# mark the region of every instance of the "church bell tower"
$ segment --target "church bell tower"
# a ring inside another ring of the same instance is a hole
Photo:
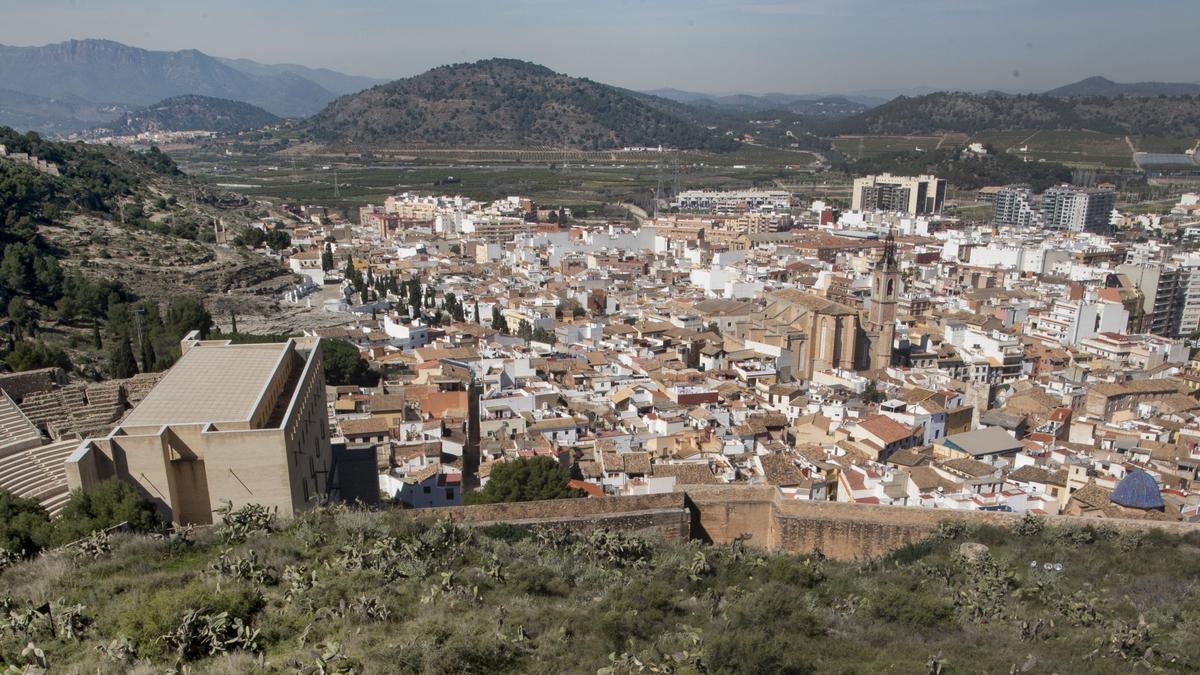
[[[870,360],[872,369],[886,368],[891,364],[895,330],[896,306],[900,283],[900,275],[894,233],[889,230],[884,249],[883,257],[872,272],[870,305],[867,320],[872,335]]]

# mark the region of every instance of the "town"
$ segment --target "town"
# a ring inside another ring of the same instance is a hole
[[[546,457],[568,472],[579,493],[597,497],[669,493],[700,485],[772,486],[789,499],[940,509],[1189,521],[1199,520],[1200,364],[1190,358],[1200,327],[1200,257],[1188,246],[1200,233],[1200,197],[1186,193],[1168,216],[1129,216],[1115,210],[1115,188],[1056,186],[1037,196],[1023,184],[982,189],[979,197],[995,204],[994,222],[979,225],[943,215],[944,179],[880,175],[856,179],[849,210],[777,190],[683,191],[659,213],[636,212],[627,222],[604,222],[514,196],[486,204],[454,195],[398,194],[360,210],[357,224],[317,208],[295,208],[254,228],[287,231],[292,245],[277,254],[299,281],[281,292],[286,302],[346,317],[337,327],[310,329],[285,344],[237,345],[186,337],[181,361],[164,374],[93,385],[71,384],[55,369],[0,375],[5,420],[0,486],[55,509],[74,490],[116,474],[161,498],[165,516],[178,522],[210,522],[215,504],[265,499],[291,512],[330,497],[414,508],[460,505],[504,463]],[[317,342],[351,344],[373,381],[323,387],[312,366]],[[276,456],[259,456],[266,430],[305,428],[300,441],[288,430]],[[1131,223],[1158,236],[1132,241],[1119,236]]]

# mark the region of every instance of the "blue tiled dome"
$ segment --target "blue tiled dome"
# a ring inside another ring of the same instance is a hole
[[[1155,479],[1143,470],[1134,470],[1126,475],[1117,485],[1110,495],[1110,501],[1124,507],[1148,510],[1153,509],[1161,509],[1165,506]]]

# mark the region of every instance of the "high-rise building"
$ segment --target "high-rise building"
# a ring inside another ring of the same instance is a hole
[[[994,195],[994,215],[993,222],[998,225],[1009,225],[1023,227],[1032,226],[1038,222],[1039,214],[1035,207],[1032,189],[1027,185],[1020,184],[1005,186],[996,191]]]
[[[856,211],[875,211],[898,212],[912,215],[937,213],[941,211],[945,197],[946,181],[930,175],[923,175],[914,177],[902,176],[894,176],[886,173],[879,175],[871,175],[856,179],[853,186],[852,209]]]
[[[1086,189],[1068,185],[1063,185],[1048,189],[1043,195],[1041,211],[1043,225],[1048,228],[1068,230],[1078,232],[1088,231],[1101,232],[1108,229],[1116,196],[1114,191],[1106,189]]]
[[[1172,265],[1150,264],[1123,264],[1118,267],[1118,272],[1126,276],[1143,294],[1143,308],[1144,312],[1138,332],[1145,332],[1166,337],[1174,337],[1179,335],[1183,316],[1189,279],[1188,270]]]

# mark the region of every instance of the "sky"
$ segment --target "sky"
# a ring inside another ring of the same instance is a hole
[[[292,63],[390,79],[414,75],[436,66],[493,57],[521,58],[570,74],[639,90],[667,87],[693,91],[817,93],[912,89],[1041,91],[1097,74],[1118,81],[1199,81],[1200,41],[1193,36],[1200,21],[1200,0],[748,0],[436,0],[421,2],[397,0],[0,0],[0,44],[39,45],[75,38],[104,38],[155,50],[198,49],[212,55],[274,63]]]

